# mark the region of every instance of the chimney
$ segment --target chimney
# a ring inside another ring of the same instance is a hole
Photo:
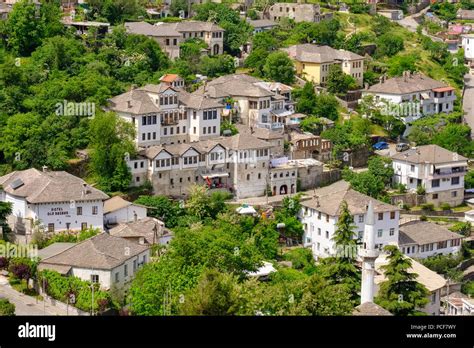
[[[132,106],[131,100],[127,100],[127,107],[129,108],[133,107]]]
[[[364,89],[367,90],[369,89],[369,84],[367,83],[364,84]]]
[[[144,245],[145,243],[145,238],[143,237],[139,237],[139,243],[140,245]]]
[[[48,172],[49,171],[48,166],[44,165],[43,167],[42,165],[42,171],[44,172]]]
[[[134,222],[137,222],[138,218],[137,214],[134,210],[133,216],[134,214]]]

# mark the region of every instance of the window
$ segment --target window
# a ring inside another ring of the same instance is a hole
[[[395,230],[395,228],[390,228],[389,233],[390,236],[394,236]]]
[[[98,206],[93,206],[92,209],[92,213],[93,215],[97,215],[98,213]]]
[[[81,222],[81,230],[86,230],[87,228],[87,222],[83,222],[82,224]]]
[[[451,185],[458,185],[460,182],[460,178],[458,177],[452,177],[451,180]]]
[[[381,238],[383,234],[383,230],[382,229],[378,229],[377,233],[377,237],[380,238]]]
[[[318,212],[318,219],[321,220],[321,212]]]
[[[318,228],[318,236],[321,236],[321,228]]]
[[[330,215],[326,214],[326,222],[329,222],[329,216]]]
[[[431,296],[431,303],[434,304],[436,303],[436,292],[434,292]]]
[[[432,181],[432,185],[430,186],[435,187],[439,187],[440,185],[440,181],[439,179],[435,179],[433,180]]]
[[[395,216],[397,214],[393,211],[391,212],[390,213],[390,219],[393,219],[391,220],[395,219]]]
[[[54,223],[49,223],[48,226],[48,232],[54,232]]]
[[[438,242],[437,245],[437,249],[442,249],[447,248],[447,241],[441,241],[443,242]]]
[[[378,218],[379,222],[381,220],[383,220],[383,215],[385,214],[381,213],[378,213]]]
[[[326,239],[329,239],[329,233],[327,230],[325,233],[326,237]]]
[[[460,244],[460,239],[455,239],[451,240],[451,244],[452,248],[454,246],[459,246]]]
[[[451,196],[453,197],[457,197],[457,191],[453,191],[452,193],[451,191]]]
[[[117,271],[115,274],[115,283],[118,283],[119,281],[119,274]]]
[[[76,215],[82,215],[82,207],[76,207]]]
[[[358,221],[360,222],[358,223],[363,223],[364,221],[364,215],[359,215]]]
[[[415,165],[411,165],[410,167],[410,171],[413,172],[415,171]]]
[[[438,194],[433,194],[432,197],[433,201],[434,200],[438,199]]]
[[[128,266],[126,263],[124,266],[124,277],[127,277],[128,275]]]
[[[91,282],[94,283],[98,283],[99,281],[99,275],[95,274],[92,274],[91,277]]]

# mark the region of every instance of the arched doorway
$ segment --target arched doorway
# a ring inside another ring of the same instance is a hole
[[[218,43],[217,45],[216,43],[213,47],[213,55],[218,55],[220,50],[219,47]]]
[[[318,160],[320,155],[319,151],[317,150],[313,150],[311,154],[311,157],[314,159]]]
[[[276,192],[276,186],[274,186],[272,191],[273,193],[272,194],[274,197],[277,193],[276,194],[277,190]]]
[[[280,195],[286,195],[288,193],[288,189],[287,185],[282,185],[280,188]]]

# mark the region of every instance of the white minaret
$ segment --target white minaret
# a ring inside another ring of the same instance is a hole
[[[375,219],[372,201],[369,201],[367,209],[366,220],[363,239],[363,247],[360,252],[360,255],[362,259],[362,273],[361,296],[361,304],[368,302],[373,302],[374,292],[375,259],[379,256],[379,252],[375,247]]]

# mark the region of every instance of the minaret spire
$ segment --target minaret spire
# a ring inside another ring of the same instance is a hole
[[[375,259],[379,256],[379,252],[375,247],[375,222],[373,203],[370,200],[367,208],[363,240],[363,247],[360,252],[360,255],[362,259],[362,274],[361,297],[361,304],[368,302],[373,302],[374,294]]]

